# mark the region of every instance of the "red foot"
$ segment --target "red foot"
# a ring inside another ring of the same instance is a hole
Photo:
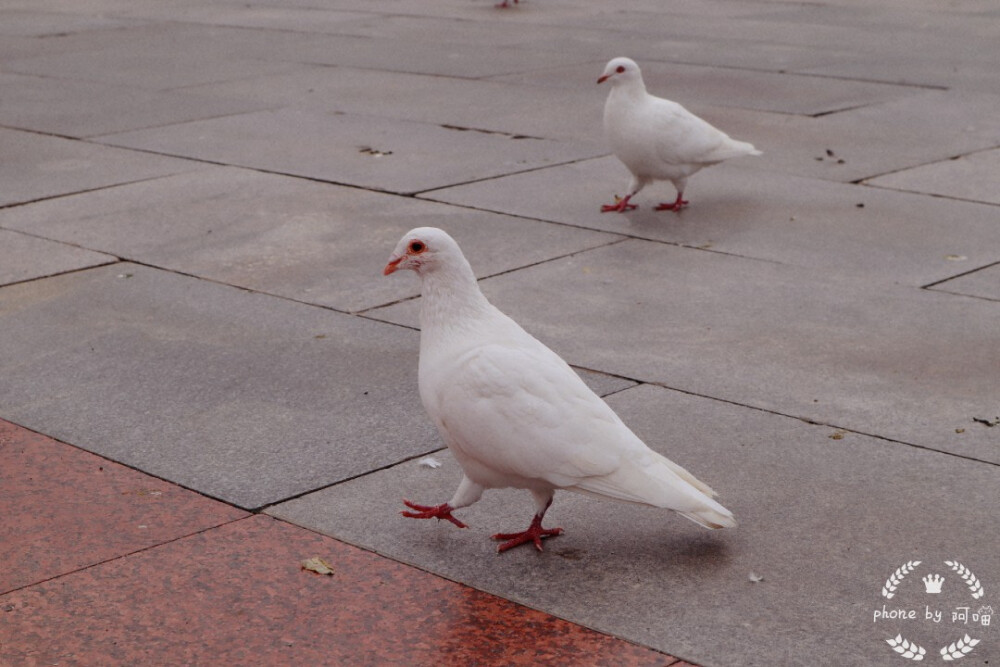
[[[406,506],[417,512],[402,511],[401,514],[406,517],[420,519],[427,519],[431,518],[444,519],[449,521],[461,529],[469,527],[451,515],[452,508],[446,503],[436,506],[425,506],[416,504],[404,499],[403,501]]]
[[[679,194],[673,203],[662,203],[655,207],[655,210],[660,211],[664,210],[673,211],[679,211],[690,203],[682,198],[681,194]]]
[[[621,198],[616,195],[614,204],[602,205],[601,212],[617,212],[622,213],[626,211],[636,209],[638,205],[629,204],[629,202],[631,195]]]
[[[498,546],[498,554],[512,548],[532,541],[539,552],[543,550],[541,539],[545,537],[560,535],[563,531],[561,528],[543,529],[541,525],[542,518],[536,515],[528,529],[520,533],[504,533],[492,535],[492,539],[499,540],[509,540]]]

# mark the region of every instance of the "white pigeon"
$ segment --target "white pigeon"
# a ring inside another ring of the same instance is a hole
[[[544,529],[541,522],[557,488],[670,509],[708,528],[735,527],[734,515],[712,498],[716,493],[680,466],[647,447],[560,357],[488,302],[480,290],[473,272],[457,243],[440,228],[415,228],[402,237],[384,269],[385,276],[402,269],[414,270],[422,280],[419,392],[426,410],[465,473],[452,499],[438,506],[423,506],[403,500],[412,511],[401,512],[405,517],[446,519],[459,527],[467,527],[451,513],[478,501],[485,489],[513,487],[531,491],[538,509],[527,531],[492,536],[502,541],[499,552],[530,541],[541,551],[541,538],[561,534],[561,528]]]
[[[638,65],[629,58],[619,57],[611,60],[596,83],[610,81],[612,87],[605,104],[603,123],[606,137],[612,150],[632,173],[626,196],[622,199],[616,195],[614,204],[602,206],[602,212],[623,212],[637,207],[628,201],[653,180],[670,180],[678,191],[675,202],[659,204],[655,209],[678,211],[689,203],[682,198],[688,177],[705,167],[736,157],[762,154],[752,144],[733,139],[675,102],[650,95],[647,91]]]

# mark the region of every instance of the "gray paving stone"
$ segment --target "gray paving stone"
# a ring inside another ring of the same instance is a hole
[[[247,100],[231,99],[181,92],[166,93],[108,84],[0,73],[0,84],[6,92],[4,102],[0,107],[0,122],[5,126],[80,138],[113,132],[118,132],[263,109],[270,106]]]
[[[163,5],[155,0],[81,0],[77,2],[67,2],[63,0],[6,0],[4,4],[5,9],[13,11],[26,11],[62,13],[71,14],[102,14],[120,16],[126,16],[140,8]],[[176,0],[172,3],[177,10],[182,12],[187,5],[197,4],[196,0]]]
[[[424,193],[424,198],[617,233],[838,273],[921,286],[956,275],[955,257],[962,256],[974,267],[1000,259],[995,243],[997,213],[994,207],[790,175],[757,168],[761,160],[750,158],[704,170],[690,180],[686,194],[692,205],[678,214],[653,210],[657,202],[674,200],[674,188],[668,183],[650,185],[633,200],[640,208],[624,215],[600,213],[599,206],[624,193],[628,180],[627,171],[615,157],[605,157]]]
[[[205,25],[179,20],[185,10],[178,5],[174,20],[140,21],[134,26],[75,32],[54,40],[41,40],[35,56],[42,58],[72,51],[78,54],[81,63],[91,62],[97,64],[117,55],[119,60],[107,61],[127,69],[130,65],[129,56],[142,60],[155,56],[177,55],[181,64],[188,65],[188,58],[195,55],[202,57],[204,67],[209,69],[232,60],[257,60],[260,67],[296,61],[297,50],[320,38],[296,32],[284,30],[263,30],[214,25]],[[80,67],[68,61],[65,65],[75,69],[87,78],[118,77],[115,72],[104,72]],[[171,72],[174,68],[165,60],[165,71],[154,75],[168,77],[183,76],[184,72]],[[129,11],[120,11],[120,7],[107,13],[119,17],[130,17]],[[187,72],[188,76],[199,77],[199,71]]]
[[[692,105],[692,110],[732,135],[754,143],[765,154],[757,161],[765,168],[801,176],[810,176],[845,182],[853,182],[996,146],[1000,127],[1000,118],[993,111],[1000,102],[1000,96],[966,91],[930,91],[922,94],[815,118]],[[828,149],[835,153],[835,160],[826,159]]]
[[[808,72],[810,68],[817,68],[852,58],[853,52],[845,52],[843,44],[819,45],[796,45],[740,38],[713,40],[685,35],[679,35],[666,39],[662,35],[652,34],[645,35],[623,32],[618,35],[616,53],[630,53],[650,61],[658,61],[733,68],[740,70],[758,70],[776,72]],[[600,51],[600,43],[591,44],[592,52],[607,55],[608,47]],[[574,48],[571,41],[562,42],[563,48]],[[558,40],[553,46],[559,46]]]
[[[0,229],[0,285],[8,284],[109,263],[116,262],[116,257],[46,240],[16,232]]]
[[[235,2],[189,3],[181,11],[185,22],[205,25],[302,32],[338,32],[344,23],[357,21],[372,16],[368,11],[329,10],[311,3],[303,3],[300,7],[257,4],[234,1]],[[128,10],[126,14],[133,14],[148,19],[174,20],[179,12],[174,4],[148,3]],[[295,3],[282,3],[286,5]]]
[[[1000,430],[974,427],[973,417],[997,410],[1000,392],[995,368],[1000,367],[1000,310],[994,302],[884,284],[873,287],[871,281],[645,241],[630,240],[483,281],[483,288],[490,300],[575,365],[708,396],[987,461],[1000,462]],[[420,303],[416,300],[371,312],[372,317],[413,324]]]
[[[219,97],[236,97],[275,107],[286,106],[325,112],[336,111],[499,132],[516,135],[574,140],[604,149],[601,125],[604,97],[591,80],[580,81],[577,90],[514,85],[495,81],[472,81],[449,77],[343,67],[315,67],[289,73],[184,89]]]
[[[281,62],[267,62],[256,59],[232,57],[207,57],[197,50],[186,51],[176,50],[169,52],[142,49],[139,53],[129,49],[120,49],[110,46],[99,50],[65,52],[9,61],[5,65],[5,71],[42,77],[65,78],[80,81],[103,83],[159,91],[219,81],[223,81],[297,69],[295,64]]]
[[[338,24],[335,30],[341,34],[384,40],[411,39],[422,39],[432,43],[442,43],[472,45],[489,45],[495,47],[519,47],[526,46],[545,51],[556,51],[549,45],[556,32],[550,22],[553,18],[547,11],[545,16],[536,14],[534,21],[514,13],[484,12],[482,7],[471,7],[467,4],[455,14],[447,16],[406,12],[402,13],[393,12],[370,14],[365,18]],[[609,32],[604,29],[570,29],[563,26],[559,33],[566,29],[572,36],[585,35],[600,36],[607,40]],[[569,5],[563,5],[557,13],[570,9]]]
[[[0,128],[0,153],[5,157],[0,162],[0,180],[3,184],[0,194],[0,205],[9,205],[151,178],[162,175],[195,170],[203,167],[192,162],[25,132]]]
[[[672,41],[687,45],[683,62],[694,64],[712,64],[738,68],[793,69],[803,67],[828,65],[869,49],[871,44],[884,41],[885,29],[877,25],[863,24],[846,28],[817,21],[783,21],[773,15],[782,3],[775,3],[770,9],[760,13],[749,7],[740,15],[702,15],[697,13],[677,14],[662,7],[650,7],[644,10],[621,9],[566,18],[566,24],[572,27],[605,28],[613,29],[618,39],[607,40],[621,45],[613,55],[644,53],[653,58],[661,58],[670,52],[659,52],[655,43]],[[635,52],[628,48],[634,39],[638,47]],[[897,27],[896,34],[908,32]],[[653,47],[648,46],[647,41],[655,42]]]
[[[32,53],[36,46],[36,39],[32,37],[7,35],[0,43],[0,61],[21,56]]]
[[[993,67],[998,55],[994,49],[985,50],[974,47],[975,52],[958,57],[943,57],[914,60],[912,51],[836,59],[828,63],[811,67],[799,68],[804,72],[839,78],[888,82],[911,85],[922,85],[953,89],[961,88],[972,91],[1000,94],[1000,83],[993,74]],[[963,37],[955,37],[954,41],[963,41]]]
[[[814,21],[822,21],[827,25],[840,25],[851,31],[861,21],[892,35],[892,39],[872,40],[866,43],[855,43],[852,55],[803,70],[830,76],[863,80],[894,81],[997,93],[1000,89],[991,71],[1000,53],[997,45],[1000,32],[997,28],[995,7],[976,12],[980,20],[970,20],[971,14],[964,12],[941,12],[939,8],[923,7],[917,12],[885,11],[880,7],[801,6],[789,9],[789,20],[798,12],[815,13]]]
[[[1000,204],[1000,188],[998,188],[998,175],[1000,175],[1000,150],[996,149],[969,154],[953,159],[921,166],[872,179],[869,184],[881,187],[931,194],[994,204]]]
[[[934,285],[932,289],[945,292],[989,299],[1000,301],[1000,266],[995,264],[983,268],[965,273],[955,278]]]
[[[4,418],[244,508],[256,507],[324,486],[438,448],[436,436],[424,417],[416,392],[417,334],[408,330],[153,269],[126,263],[0,288],[0,322],[5,334],[0,342],[0,402]]]
[[[671,30],[678,18],[703,20],[710,16],[724,26],[732,24],[734,18],[775,11],[773,3],[700,2],[672,3],[665,21],[662,4],[629,2],[628,9],[597,3],[549,2],[542,11],[494,12],[488,4],[407,2],[367,3],[366,10],[382,12],[383,16],[342,25],[344,33],[376,39],[408,39],[436,44],[469,44],[519,48],[539,52],[547,67],[571,53],[603,62],[620,53],[642,53],[651,58],[669,59],[689,63],[714,64],[741,68],[780,69],[818,67],[853,57],[855,52],[842,52],[842,39],[825,49],[812,40],[801,46],[778,43],[773,40],[753,40],[749,30],[726,40],[712,39],[710,48],[706,48],[706,40],[702,35],[692,36],[687,29]],[[646,32],[634,30],[636,24],[647,28]],[[459,73],[452,64],[446,72]],[[351,3],[341,3],[344,8],[352,8]],[[388,56],[380,53],[382,65]],[[416,65],[406,63],[407,72]]]
[[[440,125],[409,122],[357,114],[327,113],[309,110],[283,109],[106,136],[100,140],[108,144],[259,169],[337,183],[404,194],[591,157],[604,152],[596,146],[445,128]]]
[[[577,3],[573,0],[550,0],[546,3],[544,16],[540,16],[538,11],[515,11],[526,7],[515,8],[514,12],[496,8],[496,2],[469,2],[465,0],[440,0],[433,2],[426,2],[419,0],[368,0],[364,5],[364,10],[389,16],[424,16],[447,20],[459,19],[522,24],[548,23],[563,21],[568,17],[592,14],[596,11],[608,10],[606,6],[592,0]],[[326,9],[349,10],[358,10],[357,0],[330,0],[322,5]],[[315,0],[290,0],[285,4],[297,6],[315,6]]]
[[[357,67],[448,76],[473,78],[512,73],[555,64],[568,64],[580,62],[582,57],[570,51],[556,52],[517,47],[494,46],[489,43],[471,44],[430,41],[416,35],[408,39],[393,39],[391,49],[386,48],[386,41],[351,35],[313,36],[309,41],[297,46],[294,56],[296,62]]]
[[[926,92],[918,88],[806,76],[643,60],[640,65],[647,88],[652,94],[674,100],[686,106],[694,104],[726,106],[804,115],[820,115]],[[585,65],[532,71],[498,78],[505,81],[548,87],[583,87],[584,82],[593,84],[603,70],[603,62],[596,67],[589,63]],[[601,86],[602,100],[608,93],[608,88]]]
[[[72,33],[90,30],[126,27],[134,25],[136,21],[97,15],[86,15],[59,13],[42,13],[36,10],[22,9],[0,9],[0,34],[11,36],[42,37],[59,38]]]
[[[897,634],[898,625],[873,623],[873,611],[882,607],[881,586],[894,570],[909,559],[933,563],[947,575],[944,559],[959,559],[985,581],[1000,575],[1000,559],[987,536],[1000,529],[992,494],[983,492],[1000,484],[998,467],[848,433],[842,436],[830,428],[646,385],[617,394],[608,401],[642,438],[710,483],[740,522],[736,529],[712,533],[665,511],[605,501],[559,492],[545,523],[565,528],[564,535],[546,541],[544,554],[524,547],[496,556],[492,532],[523,529],[531,516],[531,500],[523,490],[489,491],[480,502],[458,513],[471,527],[462,531],[445,522],[416,521],[399,517],[403,497],[432,504],[449,499],[461,475],[457,465],[447,451],[433,455],[445,465],[435,470],[412,461],[270,508],[268,513],[388,556],[591,627],[705,665],[890,665],[894,655],[884,640]],[[997,659],[1000,642],[983,640],[979,661]],[[906,597],[902,587],[898,600],[923,609],[925,598]],[[910,632],[936,638],[934,627],[909,626]],[[764,578],[752,584],[751,573]]]
[[[518,218],[234,168],[216,168],[0,211],[0,225],[89,248],[99,248],[127,259],[254,290],[351,312],[367,309],[420,294],[418,281],[382,278],[381,271],[399,238],[410,228],[429,225],[446,227],[466,243],[481,275],[492,275],[612,242],[621,236],[529,221]]]

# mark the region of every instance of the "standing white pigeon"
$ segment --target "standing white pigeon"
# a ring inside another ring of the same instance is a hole
[[[385,276],[402,269],[414,270],[422,280],[419,392],[425,408],[465,473],[451,501],[434,507],[403,501],[412,511],[401,512],[406,517],[446,519],[461,528],[466,526],[451,513],[477,501],[485,489],[511,487],[529,489],[538,509],[527,531],[494,535],[500,552],[531,541],[541,551],[541,538],[561,534],[561,528],[544,529],[540,524],[557,488],[674,510],[707,528],[735,527],[733,515],[713,498],[715,492],[678,465],[648,448],[561,358],[488,302],[458,244],[440,228],[415,228],[402,237],[384,269]]]
[[[602,206],[602,212],[623,212],[637,207],[628,201],[653,180],[670,180],[678,191],[673,203],[662,203],[655,209],[678,211],[689,203],[682,198],[688,177],[705,167],[736,157],[762,154],[752,144],[733,139],[675,102],[650,95],[647,91],[638,65],[629,58],[619,57],[611,60],[596,83],[611,81],[612,87],[605,104],[603,124],[606,137],[614,153],[632,173],[625,198],[616,197],[616,203]]]

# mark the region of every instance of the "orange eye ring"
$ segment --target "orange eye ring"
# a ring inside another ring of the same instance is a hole
[[[409,244],[408,249],[409,254],[419,254],[425,251],[426,247],[424,243],[418,240],[414,240]]]

